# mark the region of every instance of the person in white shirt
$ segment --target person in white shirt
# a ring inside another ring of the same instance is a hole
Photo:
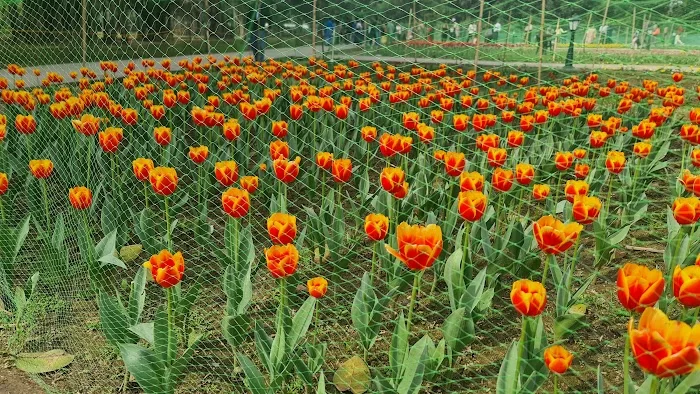
[[[495,21],[497,22],[494,24],[492,29],[493,33],[493,40],[494,42],[498,41],[499,32],[501,31],[502,27],[500,23],[501,22]]]
[[[529,23],[525,26],[524,31],[524,40],[522,40],[526,43],[529,43],[532,30],[533,30],[533,25],[530,23]]]
[[[467,28],[468,40],[470,43],[475,44],[476,42],[477,27],[475,23],[470,23]]]

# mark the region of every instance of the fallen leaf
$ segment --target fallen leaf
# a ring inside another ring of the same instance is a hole
[[[136,260],[141,253],[143,248],[141,244],[135,244],[133,245],[129,245],[122,247],[120,251],[119,250],[119,255],[121,259],[124,263],[129,263]]]
[[[333,379],[333,383],[339,391],[343,392],[349,390],[354,394],[361,394],[365,392],[369,389],[371,380],[370,372],[364,361],[359,356],[354,356],[342,364],[335,373]]]
[[[62,368],[70,364],[73,360],[75,356],[67,353],[61,349],[54,349],[46,352],[32,353],[18,353],[15,360],[15,366],[19,369],[26,372],[35,374],[51,372]]]

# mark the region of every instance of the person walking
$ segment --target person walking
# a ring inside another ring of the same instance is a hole
[[[265,59],[264,53],[266,45],[265,38],[266,40],[266,26],[267,24],[261,14],[260,9],[252,11],[250,22],[251,25],[249,42],[250,48],[253,53],[255,62],[263,62]]]
[[[499,37],[499,34],[502,28],[502,26],[498,20],[497,20],[495,24],[493,25],[492,32],[493,32],[492,37],[493,42],[497,42]]]
[[[524,37],[523,41],[525,44],[529,44],[530,42],[531,37],[531,33],[533,30],[533,26],[529,21],[528,23],[524,29]]]
[[[333,19],[331,18],[327,18],[324,22],[324,40],[327,45],[329,45],[334,44],[333,39],[335,31],[335,23]]]
[[[472,44],[476,44],[477,26],[474,22],[473,22],[468,25],[467,30],[468,42]]]
[[[681,40],[681,34],[683,33],[683,29],[682,26],[679,26],[676,30],[674,34],[674,45],[677,46],[684,46],[684,44]]]
[[[632,49],[638,49],[640,45],[640,30],[636,30],[633,35],[631,45]]]

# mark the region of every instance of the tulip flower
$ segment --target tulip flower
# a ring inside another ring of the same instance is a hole
[[[460,176],[464,169],[466,162],[464,153],[458,152],[446,152],[444,157],[445,171],[448,176],[455,177]]]
[[[686,375],[700,368],[700,325],[696,324],[692,327],[683,322],[669,320],[662,310],[654,308],[646,308],[642,314],[637,329],[634,328],[634,318],[631,318],[628,327],[629,340],[633,355],[641,369],[646,372],[654,375],[658,378],[665,378]]]
[[[364,228],[367,235],[370,240],[377,241],[383,240],[386,236],[389,228],[389,219],[385,216],[381,214],[376,214],[372,213],[366,216],[365,221]]]
[[[53,170],[53,164],[51,160],[45,159],[38,160],[31,160],[29,163],[29,167],[30,171],[35,178],[40,179],[44,179],[48,178],[51,174]]]
[[[673,216],[678,223],[682,225],[686,225],[695,224],[700,218],[700,199],[693,197],[686,198],[682,197],[679,197],[674,200],[672,207]]]
[[[334,181],[340,183],[346,183],[349,181],[352,174],[352,163],[350,159],[345,158],[343,159],[333,159],[331,168]]]
[[[583,226],[577,223],[564,223],[551,216],[544,216],[533,224],[533,233],[538,245],[543,252],[553,255],[563,253],[571,247],[578,238]]]
[[[163,250],[155,255],[142,265],[147,269],[150,270],[153,280],[162,287],[167,289],[176,285],[181,281],[184,273],[185,265],[183,256],[181,252],[178,252],[173,255],[167,250]]]
[[[453,117],[453,125],[456,131],[461,132],[465,131],[468,125],[469,119],[468,115],[462,114],[455,114]]]
[[[484,181],[484,177],[480,173],[476,172],[462,172],[460,175],[460,190],[463,191],[475,190],[476,191],[483,191]]]
[[[416,129],[420,141],[426,144],[430,143],[435,137],[435,129],[423,123],[419,123]]]
[[[580,180],[567,180],[565,187],[565,194],[567,201],[573,203],[576,196],[584,196],[588,194],[589,189],[589,185],[586,181]]]
[[[189,147],[189,156],[192,161],[197,164],[201,164],[205,162],[208,156],[209,151],[207,146],[201,146],[197,147]]]
[[[255,193],[257,190],[259,186],[259,178],[256,176],[244,176],[242,177],[241,177],[239,182],[241,188],[247,191],[251,194]]]
[[[274,245],[268,249],[265,249],[265,252],[267,267],[272,277],[277,279],[286,277],[294,274],[296,271],[299,259],[299,254],[297,248],[292,244],[288,244],[286,245]]]
[[[507,138],[507,142],[510,147],[514,147],[515,148],[519,147],[523,144],[524,140],[524,133],[522,132],[512,130],[508,132]]]
[[[287,122],[282,120],[283,121],[273,121],[271,126],[272,128],[272,134],[277,138],[281,138],[279,139],[286,137],[288,132],[288,126]]]
[[[652,147],[650,143],[643,141],[642,142],[638,142],[634,144],[633,148],[633,152],[637,157],[641,158],[645,158],[650,154]]]
[[[290,150],[289,146],[286,142],[279,140],[275,140],[270,143],[270,156],[273,161],[280,158],[288,159],[290,154]]]
[[[415,130],[420,120],[419,114],[414,112],[410,112],[408,113],[404,113],[403,116],[403,124],[406,129],[411,130]]]
[[[155,127],[154,132],[154,139],[158,145],[164,147],[170,144],[172,137],[172,132],[170,128],[162,126],[158,127]]]
[[[422,270],[431,267],[440,254],[443,246],[442,233],[440,227],[434,224],[426,226],[415,225],[411,226],[404,222],[397,227],[397,234],[398,250],[394,249],[388,245],[385,245],[388,252],[401,261],[410,269],[415,271]]]
[[[568,370],[572,363],[573,359],[573,355],[561,345],[554,345],[545,349],[543,357],[546,367],[552,372],[556,374],[564,374]]]
[[[480,191],[469,190],[467,191],[460,192],[458,196],[458,210],[463,219],[470,222],[479,221],[485,212],[487,204],[487,197]]]
[[[526,279],[520,279],[513,283],[510,295],[511,302],[515,309],[520,315],[525,316],[534,317],[540,315],[543,311],[546,305],[546,290],[540,282],[533,281]]]
[[[573,163],[574,157],[572,152],[557,152],[555,155],[555,165],[558,171],[566,171],[571,167]]]
[[[162,167],[157,167],[149,170],[149,178],[153,191],[158,194],[164,196],[168,196],[174,193],[177,187],[178,179],[177,173],[174,168]]]
[[[330,171],[332,167],[333,161],[333,154],[329,152],[317,152],[316,155],[316,165],[323,169]]]
[[[319,299],[324,297],[327,291],[328,287],[328,282],[325,278],[321,277],[316,277],[307,281],[307,288],[310,296],[315,297],[313,298]]]
[[[520,163],[516,165],[515,172],[515,178],[519,184],[526,186],[530,184],[534,179],[535,175],[535,171],[533,166],[529,164],[525,163]]]
[[[132,166],[133,172],[138,181],[145,181],[149,180],[149,175],[150,171],[154,168],[154,164],[152,160],[143,158],[137,158],[132,162]]]
[[[231,160],[232,161],[223,161],[215,163],[215,176],[218,182],[225,187],[229,187],[233,185],[238,179],[238,166],[236,162]]]
[[[576,195],[573,202],[572,209],[572,216],[575,221],[583,225],[589,224],[596,220],[600,212],[602,205],[599,198],[595,197],[590,197],[582,195]]]
[[[401,188],[405,181],[405,174],[403,170],[399,168],[387,167],[382,170],[380,177],[381,184],[383,189],[389,193],[393,193],[397,190]]]
[[[513,182],[513,170],[506,170],[501,167],[498,167],[493,171],[491,183],[493,189],[499,192],[506,192],[510,190],[512,186]]]
[[[282,245],[292,243],[297,235],[296,217],[285,213],[274,213],[267,219],[267,227],[269,236],[273,244]]]
[[[533,198],[536,200],[545,200],[548,196],[550,192],[551,189],[549,185],[545,184],[537,184],[533,186]]]
[[[91,190],[85,187],[77,187],[69,189],[69,201],[73,207],[77,210],[84,210],[89,208],[92,204],[92,194]]]
[[[297,156],[293,161],[283,158],[279,158],[273,161],[273,167],[275,175],[278,179],[284,183],[289,183],[295,180],[299,173],[299,165],[301,158]]]
[[[234,188],[230,188],[222,193],[221,201],[224,212],[234,219],[238,219],[247,215],[250,207],[250,200],[248,191]]]
[[[295,104],[291,104],[289,110],[291,119],[296,121],[300,119],[302,119],[301,118],[303,114],[303,108],[301,105]]]
[[[700,266],[696,265],[693,265],[683,268],[677,265],[674,269],[672,283],[673,281],[673,294],[680,304],[688,308],[695,308],[700,306]]]
[[[487,153],[487,158],[488,162],[491,167],[500,167],[504,165],[507,159],[507,153],[506,149],[500,148],[490,148]]]
[[[16,116],[15,121],[15,129],[21,134],[26,134],[24,135],[32,134],[36,131],[37,125],[36,121],[32,115],[20,115],[22,114]]]
[[[96,134],[99,130],[100,119],[99,118],[89,114],[83,114],[80,119],[74,119],[71,121],[74,128],[77,132],[86,136],[92,136]]]
[[[625,156],[623,152],[615,151],[609,151],[606,160],[606,167],[610,173],[619,174],[624,169],[626,161]]]
[[[123,138],[123,129],[119,128],[109,127],[103,131],[98,134],[99,143],[101,147],[105,153],[114,153],[118,150],[119,145]]]
[[[377,135],[377,131],[376,127],[370,126],[363,126],[361,129],[361,135],[363,140],[369,143],[374,141],[376,139]]]
[[[627,263],[618,270],[617,281],[617,296],[619,301],[623,307],[629,310],[637,312],[642,312],[645,308],[654,306],[659,301],[664,289],[664,280],[662,272],[657,269],[650,269],[645,266],[632,263]]]

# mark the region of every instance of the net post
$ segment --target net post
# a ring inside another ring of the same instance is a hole
[[[604,13],[602,22],[602,26],[605,26],[607,18],[608,11],[610,4],[610,0],[607,0],[605,10],[604,8]],[[603,38],[602,34],[601,34],[598,39],[599,44],[603,40]],[[607,37],[607,28],[606,30],[606,39]],[[602,42],[604,45],[605,43],[606,42]]]
[[[204,10],[205,14],[205,27],[204,25],[205,33],[205,39],[206,43],[205,47],[208,55],[210,51],[210,23],[209,6],[209,2],[208,0],[204,0],[203,3]]]
[[[539,43],[538,60],[538,72],[537,79],[538,83],[541,83],[542,64],[543,58],[543,53],[544,33],[545,29],[544,25],[545,21],[545,12],[546,0],[542,0],[541,3],[540,31]]]
[[[82,43],[81,54],[82,66],[85,67],[86,65],[87,38],[87,0],[82,0],[81,11],[81,45]]]
[[[312,56],[315,57],[316,55],[316,43],[317,27],[316,25],[317,21],[316,16],[317,4],[317,0],[313,0],[312,13],[312,33],[311,31],[312,37],[312,44],[311,42],[312,48]]]
[[[512,18],[512,11],[509,11],[508,18],[507,28],[506,33],[506,38],[505,42],[503,46],[502,54],[502,58],[501,60],[504,64],[505,62],[505,58],[506,54],[507,46],[509,43],[509,37],[510,37],[512,22],[511,24]]]
[[[589,17],[587,23],[586,28],[583,33],[584,34],[584,38],[583,38],[581,47],[583,52],[585,53],[586,43],[586,33],[590,27],[592,19],[593,13],[591,13],[593,12],[589,13]]]
[[[480,5],[479,16],[477,26],[476,42],[474,58],[474,72],[478,71],[478,67],[477,65],[479,57],[479,50],[481,38],[482,24],[484,9],[485,0],[481,0]]]

